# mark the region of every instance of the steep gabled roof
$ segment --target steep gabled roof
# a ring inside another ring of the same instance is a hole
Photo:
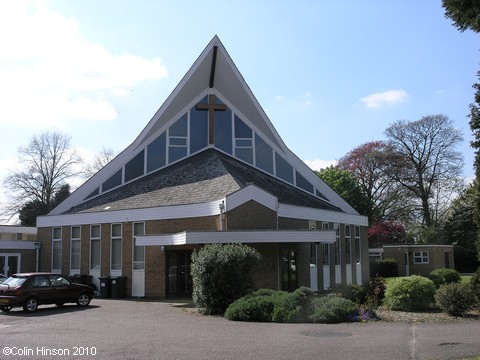
[[[155,197],[155,206],[167,205],[170,197],[169,192],[173,193],[172,202],[182,203],[178,193],[180,189],[191,195],[184,199],[191,203],[200,202],[211,195],[204,191],[202,184],[192,182],[180,183],[172,187],[163,185],[155,194],[160,196],[151,197],[153,189],[147,188],[166,173],[171,173],[188,163],[198,153],[210,148],[219,148],[213,143],[206,143],[197,149],[191,150],[188,137],[197,135],[190,129],[184,140],[170,136],[171,129],[183,119],[191,127],[190,118],[193,111],[198,111],[198,104],[208,97],[213,96],[230,111],[232,129],[238,118],[253,133],[251,140],[254,159],[248,162],[253,165],[265,148],[269,150],[273,168],[262,169],[255,172],[256,181],[262,181],[259,175],[263,171],[264,178],[272,178],[276,176],[283,179],[275,179],[278,189],[295,189],[299,195],[292,196],[291,190],[286,192],[290,195],[283,198],[279,195],[279,201],[289,201],[294,198],[303,199],[302,205],[342,211],[349,214],[359,215],[356,211],[330,188],[285,145],[235,65],[218,37],[214,36],[210,42],[181,81],[133,143],[53,210],[49,215],[58,215],[74,211],[103,211],[106,207],[135,208],[141,204],[151,204]],[[241,185],[232,183],[233,179],[239,178],[241,174],[233,175],[241,162],[233,158],[245,160],[236,155],[235,137],[229,145],[234,147],[221,156],[227,176],[224,180],[220,177],[203,178],[218,191],[225,187],[224,192],[229,193]],[[153,168],[148,167],[149,146],[158,141],[166,152],[170,151],[169,143],[172,139],[178,141],[185,141],[185,152],[180,156],[170,160],[167,154],[163,163]],[[286,176],[278,176],[276,164],[281,164],[283,171],[291,172]],[[262,150],[255,154],[257,142],[264,144]],[[200,194],[192,195],[196,187]],[[233,166],[227,171],[229,160]],[[139,183],[147,186],[143,190]],[[299,200],[293,203],[299,205]],[[252,168],[245,164],[246,168]]]
[[[318,198],[302,191],[229,156],[214,149],[207,149],[202,152],[168,167],[70,209],[66,212],[67,214],[124,210],[164,206],[171,206],[211,202],[222,199],[235,192],[253,184],[278,198],[278,202],[290,205],[306,206],[321,209],[336,211],[341,210]]]

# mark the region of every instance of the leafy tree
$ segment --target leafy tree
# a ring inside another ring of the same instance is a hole
[[[480,32],[480,3],[476,0],[442,0],[442,5],[445,10],[445,17],[453,20],[455,26],[458,30],[462,32],[469,29],[475,32]]]
[[[341,169],[335,166],[330,166],[315,172],[317,175],[334,190],[348,203],[360,213],[360,214],[367,215],[372,207],[366,195],[363,191],[357,179],[349,171]]]
[[[375,224],[384,220],[405,218],[405,214],[410,213],[405,208],[405,199],[407,195],[403,189],[388,172],[392,159],[392,153],[387,143],[383,141],[373,141],[360,145],[352,150],[340,159],[337,166],[341,169],[350,171],[357,179],[371,206],[366,215],[369,217],[371,224]]]
[[[368,230],[368,235],[369,247],[379,247],[383,245],[394,244],[405,244],[409,242],[404,225],[400,223],[392,221],[383,221],[371,226]]]
[[[18,153],[20,168],[11,170],[9,175],[4,179],[4,185],[10,190],[9,194],[12,200],[12,204],[9,210],[12,216],[18,213],[26,204],[30,203],[23,211],[24,215],[36,209],[42,212],[51,210],[59,198],[64,198],[68,188],[64,188],[66,181],[79,174],[74,167],[82,160],[70,146],[70,136],[59,132],[46,132],[32,138],[28,145],[19,147]]]
[[[401,120],[392,124],[385,132],[389,140],[389,144],[397,156],[392,158],[391,174],[398,183],[402,185],[413,197],[418,205],[419,215],[422,224],[429,228],[433,226],[441,215],[442,205],[447,204],[450,196],[458,192],[463,184],[461,177],[463,165],[463,155],[455,148],[464,140],[460,130],[454,128],[452,120],[444,115],[428,115],[417,121],[408,122]]]
[[[480,260],[480,170],[480,84],[477,83],[472,86],[476,90],[475,95],[475,102],[470,105],[469,123],[474,139],[471,143],[471,147],[475,149],[475,157],[474,164],[476,179],[475,193],[476,203],[474,211],[474,217],[478,232],[477,245],[478,256]],[[450,18],[454,23],[458,30],[462,32],[469,29],[477,33],[480,32],[480,3],[475,0],[443,0],[442,4],[445,9],[445,17]],[[477,72],[477,77],[480,77],[480,72]]]

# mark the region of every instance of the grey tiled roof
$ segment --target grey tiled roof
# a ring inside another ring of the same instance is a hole
[[[67,213],[92,212],[121,210],[191,204],[208,202],[221,199],[234,192],[246,187],[248,183],[252,183],[277,197],[280,203],[325,209],[337,211],[341,210],[318,198],[304,192],[231,157],[213,149],[208,149],[202,152],[107,193],[70,209]]]

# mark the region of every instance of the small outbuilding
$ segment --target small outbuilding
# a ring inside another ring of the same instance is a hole
[[[380,248],[375,248],[369,249],[369,254],[370,262],[380,259],[392,258],[396,260],[398,268],[398,275],[401,276],[417,275],[428,276],[432,270],[443,268],[454,268],[453,245],[415,244],[410,245],[384,245]]]

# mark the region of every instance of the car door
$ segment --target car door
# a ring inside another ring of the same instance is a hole
[[[61,304],[75,300],[75,289],[71,286],[71,282],[67,279],[61,275],[50,275],[50,281],[55,300],[54,303]]]
[[[46,304],[54,302],[53,300],[54,296],[52,289],[50,285],[50,280],[48,275],[37,275],[33,277],[29,286],[30,287],[29,292],[33,295],[37,297],[40,304],[41,303]]]

